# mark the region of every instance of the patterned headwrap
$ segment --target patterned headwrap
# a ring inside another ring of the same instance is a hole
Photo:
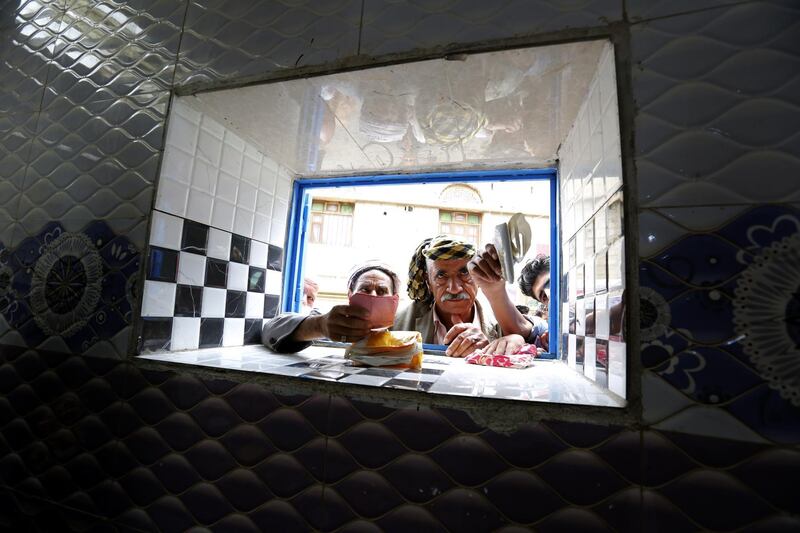
[[[470,259],[475,255],[475,249],[472,244],[458,240],[446,235],[439,235],[431,239],[425,239],[416,249],[409,265],[409,278],[407,288],[409,297],[413,300],[431,303],[433,299],[426,282],[427,268],[426,259],[437,260]]]

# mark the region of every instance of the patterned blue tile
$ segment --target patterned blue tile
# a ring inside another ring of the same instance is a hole
[[[710,347],[692,346],[675,354],[654,369],[656,373],[673,386],[699,403],[714,404],[722,404],[727,403],[743,393],[762,383],[763,379],[724,351]],[[720,376],[725,376],[725,380],[720,380]]]
[[[762,249],[779,240],[800,231],[800,210],[794,207],[782,205],[767,205],[757,207],[739,216],[720,229],[716,233],[739,246],[749,254],[743,257],[748,259]]]
[[[800,408],[791,404],[775,390],[766,385],[762,385],[737,399],[726,407],[728,411],[763,436],[775,442],[796,444],[800,442]]]
[[[678,297],[670,302],[672,321],[670,326],[693,340],[706,344],[716,344],[725,342],[735,337],[733,325],[733,307],[729,298],[719,291],[713,290],[693,290]]]
[[[735,358],[741,363],[754,371],[757,371],[756,366],[747,354],[741,337],[737,337],[734,341],[726,343],[718,347],[719,349],[723,350]]]
[[[684,283],[693,286],[713,286],[722,283],[739,274],[744,267],[737,260],[739,249],[712,235],[697,234],[689,236],[672,245],[650,260]]]
[[[68,232],[58,223],[49,223],[34,237],[28,237],[15,249],[9,252],[6,267],[12,273],[10,289],[5,295],[4,317],[13,328],[18,329],[28,346],[37,346],[50,336],[59,337],[69,351],[80,354],[98,342],[111,339],[130,325],[136,294],[136,277],[138,273],[140,253],[126,238],[115,235],[104,222],[95,222],[86,226],[82,232]]]

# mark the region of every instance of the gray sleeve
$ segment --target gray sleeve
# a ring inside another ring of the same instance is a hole
[[[291,338],[294,332],[307,317],[307,316],[295,313],[285,313],[265,322],[262,331],[262,341],[265,346],[278,353],[290,353],[297,352],[309,347],[312,343],[309,341],[296,341]],[[314,310],[308,316],[320,314],[320,313]]]

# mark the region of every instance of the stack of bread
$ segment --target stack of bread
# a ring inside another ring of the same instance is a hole
[[[420,333],[415,331],[394,331],[382,330],[373,332],[368,336],[352,344],[345,352],[345,357],[351,359],[355,365],[419,369],[422,365],[423,355],[422,338]]]

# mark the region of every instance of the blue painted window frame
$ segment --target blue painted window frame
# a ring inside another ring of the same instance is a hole
[[[309,212],[309,190],[321,188],[385,185],[393,184],[404,185],[436,183],[463,183],[493,181],[550,181],[551,257],[551,292],[549,306],[550,355],[558,357],[560,337],[559,323],[560,303],[560,263],[561,251],[559,235],[560,223],[558,173],[557,167],[540,169],[496,170],[424,173],[410,174],[385,174],[315,178],[298,178],[294,182],[288,224],[286,245],[284,250],[283,281],[281,307],[282,312],[299,311],[303,285],[302,260],[304,256]]]

